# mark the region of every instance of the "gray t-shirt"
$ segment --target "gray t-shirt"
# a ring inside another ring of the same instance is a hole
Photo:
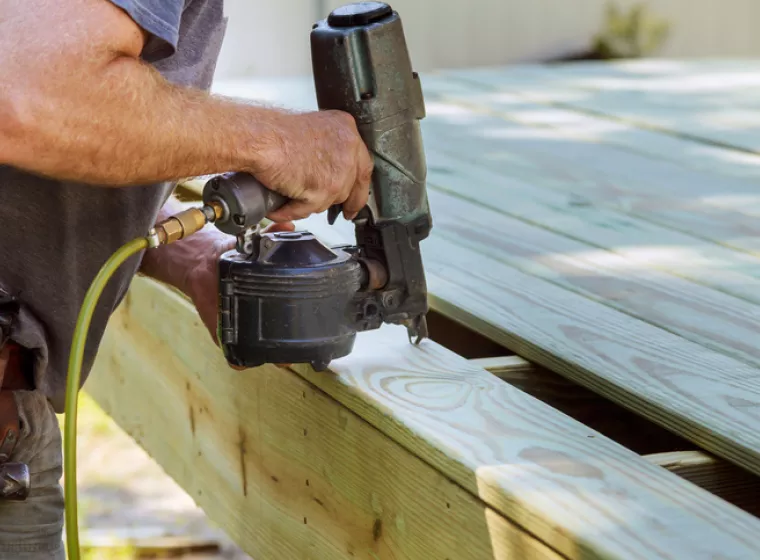
[[[67,364],[73,330],[84,295],[98,270],[114,251],[128,241],[145,234],[155,222],[158,212],[175,186],[167,183],[122,188],[102,187],[46,179],[6,166],[0,168],[0,288],[19,297],[22,304],[20,320],[11,338],[35,353],[34,380],[37,388],[49,397],[57,412],[63,412]],[[152,64],[171,82],[209,90],[226,25],[222,0],[110,0],[125,11],[151,35],[143,54],[143,59]],[[126,262],[112,279],[101,298],[88,337],[83,370],[83,382],[90,370],[109,317],[125,294],[140,262],[138,256]]]

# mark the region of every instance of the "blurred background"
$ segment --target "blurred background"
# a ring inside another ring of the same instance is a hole
[[[409,48],[418,71],[446,68],[551,61],[577,57],[655,56],[669,58],[742,57],[753,56],[760,52],[760,35],[756,31],[756,22],[760,20],[760,3],[755,0],[654,0],[639,2],[627,0],[471,0],[396,0],[390,4],[402,14]],[[345,2],[337,0],[225,0],[229,24],[216,75],[221,80],[244,77],[304,74],[310,72],[308,32],[312,23]]]
[[[390,4],[402,14],[415,69],[425,72],[437,69],[530,63],[559,63],[575,60],[642,58],[742,58],[760,55],[760,36],[755,27],[760,18],[760,2],[753,0],[651,0],[647,2],[586,0],[396,0]],[[85,395],[80,416],[80,488],[83,538],[90,560],[145,557],[218,558],[248,559],[203,514],[173,481]],[[257,77],[306,75],[310,73],[309,32],[312,23],[345,2],[337,0],[225,0],[229,24],[216,75],[217,80]]]

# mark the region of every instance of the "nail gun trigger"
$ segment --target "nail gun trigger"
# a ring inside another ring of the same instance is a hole
[[[342,204],[337,204],[329,207],[327,217],[329,225],[334,225],[335,221],[342,211]]]

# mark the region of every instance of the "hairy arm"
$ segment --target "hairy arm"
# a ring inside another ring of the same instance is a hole
[[[285,126],[283,112],[208,95],[202,91],[173,85],[139,58],[147,36],[127,14],[106,0],[0,0],[0,162],[34,173],[59,179],[115,186],[156,182],[225,171],[248,169],[269,150],[276,149],[278,130]]]

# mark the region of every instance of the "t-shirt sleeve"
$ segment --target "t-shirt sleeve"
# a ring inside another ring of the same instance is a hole
[[[165,58],[174,54],[178,42],[180,23],[185,2],[181,0],[109,0],[114,4],[124,10],[135,22],[150,35],[143,51],[143,57],[155,61]]]

